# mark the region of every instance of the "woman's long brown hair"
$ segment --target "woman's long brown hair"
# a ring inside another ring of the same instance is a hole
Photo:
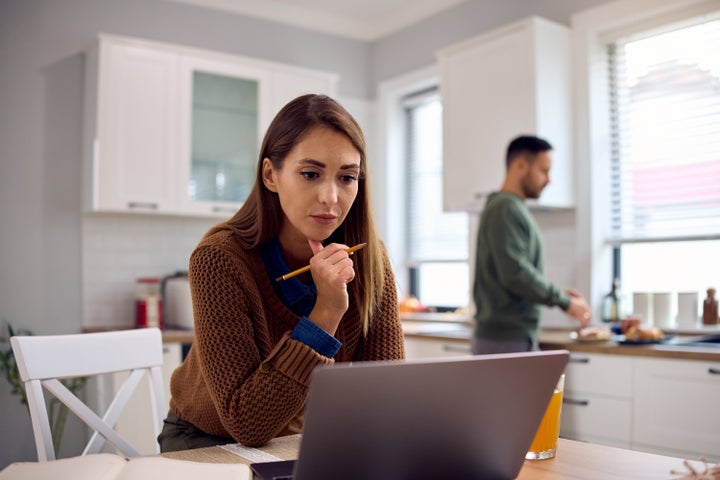
[[[350,300],[356,304],[363,324],[363,332],[367,333],[373,311],[378,306],[385,284],[386,278],[380,243],[376,233],[370,199],[365,139],[361,129],[353,117],[333,99],[324,95],[309,94],[296,98],[283,107],[270,124],[263,140],[259,155],[254,185],[244,204],[230,220],[211,229],[207,235],[224,228],[230,228],[238,238],[242,247],[246,249],[256,248],[278,236],[283,216],[278,195],[265,187],[262,178],[262,166],[264,157],[270,159],[275,169],[281,169],[287,154],[315,127],[326,127],[346,135],[360,154],[360,172],[357,196],[344,222],[331,236],[329,240],[351,246],[364,242],[369,244],[353,258],[357,276],[349,285]]]

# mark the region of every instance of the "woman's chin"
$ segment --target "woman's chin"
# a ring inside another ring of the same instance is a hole
[[[332,234],[336,230],[333,228],[315,228],[306,232],[306,238],[309,240],[320,241],[318,242],[324,243]]]

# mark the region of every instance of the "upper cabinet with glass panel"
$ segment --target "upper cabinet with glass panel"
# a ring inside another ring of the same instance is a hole
[[[189,186],[189,197],[196,201],[243,202],[251,186],[255,154],[257,149],[258,81],[226,77],[200,72],[193,72],[193,80],[191,180]]]
[[[261,106],[268,103],[267,92],[269,74],[261,69],[215,61],[197,57],[185,57],[182,63],[182,74],[183,110],[181,114],[181,131],[188,141],[183,144],[179,174],[182,189],[180,200],[183,210],[196,213],[233,214],[246,198],[253,184],[260,140]]]
[[[84,185],[86,211],[99,211],[157,213],[181,215],[229,217],[242,205],[253,184],[260,141],[266,127],[279,108],[295,96],[306,93],[322,93],[335,96],[337,75],[246,58],[129,38],[104,35],[87,57],[87,113],[85,147]]]

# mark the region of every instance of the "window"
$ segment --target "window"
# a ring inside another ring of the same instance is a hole
[[[610,81],[612,175],[611,184],[611,242],[621,255],[615,275],[621,277],[624,291],[678,292],[697,291],[703,298],[705,289],[720,283],[717,264],[720,257],[720,54],[720,19],[706,20],[702,23],[686,24],[681,28],[637,36],[618,41],[608,47]]]
[[[445,213],[442,209],[442,108],[437,88],[404,97],[402,101],[406,125],[406,236],[407,265],[410,278],[410,294],[418,298],[423,305],[443,310],[466,306],[469,298],[468,235],[468,218],[466,213]]]

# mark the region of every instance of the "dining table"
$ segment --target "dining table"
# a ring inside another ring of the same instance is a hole
[[[692,479],[690,470],[681,458],[559,438],[556,457],[543,460],[525,460],[517,478],[523,480],[625,480],[630,479],[675,480],[683,478]],[[197,462],[218,463],[242,463],[246,464],[273,459],[289,460],[297,458],[301,435],[274,438],[264,447],[257,449],[235,445],[217,446],[163,453],[164,457]],[[699,459],[688,459],[689,463],[694,469],[701,471],[705,467]]]

